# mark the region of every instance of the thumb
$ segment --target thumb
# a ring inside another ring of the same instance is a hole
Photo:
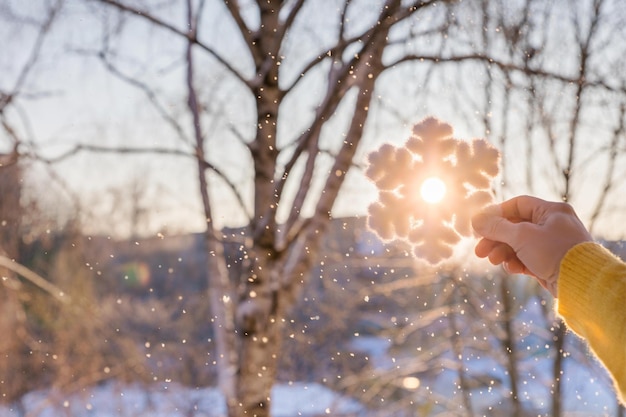
[[[477,233],[483,237],[493,241],[502,242],[514,247],[514,236],[517,236],[516,230],[519,226],[519,224],[514,223],[503,217],[501,206],[493,205],[485,208],[475,215],[472,219],[472,226]]]

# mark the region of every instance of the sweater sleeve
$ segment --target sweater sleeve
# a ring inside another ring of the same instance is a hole
[[[626,264],[599,244],[591,242],[587,242],[578,245],[569,250],[561,262],[557,289],[558,301],[556,307],[559,314],[571,330],[586,340],[591,349],[608,370],[612,377],[617,391],[623,404],[626,399]]]

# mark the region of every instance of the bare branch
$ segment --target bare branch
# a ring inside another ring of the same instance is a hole
[[[318,152],[318,145],[322,127],[327,118],[334,112],[343,98],[344,94],[338,90],[349,88],[348,77],[350,70],[357,63],[354,57],[350,62],[339,68],[330,68],[326,95],[317,110],[315,119],[310,126],[299,138],[294,153],[285,166],[282,177],[276,180],[275,194],[282,197],[282,192],[290,172],[306,150],[307,154],[304,173],[300,179],[300,183],[285,228],[289,235],[292,227],[300,215],[300,212],[310,188]]]
[[[160,102],[155,91],[152,89],[145,83],[124,73],[115,66],[107,57],[106,51],[101,51],[95,55],[102,61],[104,65],[113,75],[132,86],[142,91],[159,114],[173,129],[182,142],[189,145],[191,142],[186,136],[182,127],[175,118],[171,116]]]
[[[239,0],[229,0],[224,2],[230,14],[238,28],[240,33],[244,39],[244,43],[248,49],[256,65],[258,65],[262,58],[254,47],[256,40],[257,34],[250,29],[244,20],[240,12]]]
[[[192,24],[196,29],[200,27],[200,20],[203,14],[205,6],[206,6],[206,0],[200,0],[196,14],[195,18]]]
[[[46,37],[62,5],[62,0],[57,0],[53,7],[49,11],[47,18],[41,26],[37,35],[35,42],[28,59],[21,72],[13,88],[14,93],[20,90],[30,71],[31,71],[37,60]]]
[[[360,35],[347,39],[339,39],[337,43],[330,49],[322,53],[307,63],[300,72],[300,76],[293,81],[289,86],[281,90],[283,95],[293,90],[297,85],[312,69],[316,67],[322,62],[327,59],[340,59],[345,49],[352,44],[360,42],[370,36],[374,29],[372,28]],[[340,57],[338,58],[332,58],[334,57]]]
[[[589,221],[589,230],[592,234],[596,223],[606,203],[607,198],[614,185],[614,176],[616,168],[616,163],[618,156],[618,147],[619,141],[626,132],[626,103],[622,103],[620,106],[619,120],[618,125],[614,131],[609,148],[609,153],[605,177],[600,196],[597,201]]]
[[[563,75],[558,74],[540,69],[534,69],[527,66],[501,61],[485,54],[478,53],[468,54],[451,56],[431,55],[418,55],[412,54],[406,55],[385,65],[386,68],[392,68],[404,63],[412,61],[428,61],[436,63],[447,63],[470,62],[475,61],[497,66],[503,71],[516,71],[528,75],[542,77],[542,78],[556,80],[565,83],[581,84],[585,87],[591,87],[600,88],[608,92],[626,93],[626,87],[621,87],[613,86],[602,80],[596,80],[596,81]]]
[[[324,223],[330,218],[330,213],[340,188],[352,163],[357,147],[362,136],[374,92],[375,83],[378,77],[384,69],[382,62],[382,57],[390,29],[392,25],[387,23],[394,21],[393,14],[400,6],[400,0],[389,0],[386,7],[380,15],[378,29],[373,32],[370,41],[366,43],[366,49],[362,51],[363,59],[358,62],[359,68],[355,69],[358,78],[355,82],[359,89],[355,105],[355,112],[348,128],[346,137],[327,177],[324,188],[325,192],[320,196],[316,206],[314,220],[311,226],[313,230],[322,228]]]
[[[3,113],[0,112],[0,123],[5,131],[12,140],[13,142],[14,150],[17,151],[19,144],[22,142],[17,134],[15,130],[9,123]]]
[[[345,29],[343,19],[350,1],[347,1],[342,10],[340,28],[339,38],[337,42],[333,47],[322,53],[304,65],[299,77],[294,80],[290,85],[280,91],[285,94],[294,89],[299,82],[314,68],[322,62],[330,57],[340,57],[332,59],[339,59],[348,46],[359,43],[364,43],[373,36],[375,32],[395,25],[413,15],[421,9],[436,2],[434,1],[417,1],[412,4],[401,9],[392,15],[387,12],[390,9],[388,4],[382,8],[378,21],[384,23],[380,25],[374,25],[364,32],[360,34],[347,39],[343,38]],[[456,0],[445,0],[444,3],[453,2]],[[387,40],[387,44],[391,44],[394,42]]]
[[[10,92],[6,93],[0,92],[0,114],[8,106],[15,96],[18,95],[26,80],[36,63],[38,59],[46,37],[57,15],[61,8],[62,0],[57,0],[49,11],[46,19],[40,27],[32,49],[26,62],[22,68]]]
[[[211,47],[198,39],[196,32],[192,33],[181,30],[143,10],[138,9],[118,2],[114,0],[90,0],[107,4],[116,8],[124,12],[136,15],[158,26],[186,39],[193,44],[196,45],[207,52],[226,68],[239,80],[247,87],[251,89],[251,82],[248,80],[226,60]]]
[[[315,164],[315,156],[318,151],[317,144],[321,131],[321,127],[328,116],[334,112],[344,95],[356,82],[350,76],[356,69],[361,59],[360,54],[356,54],[349,61],[339,66],[330,66],[326,95],[317,110],[316,117],[309,129],[302,134],[297,142],[297,146],[291,158],[285,167],[283,176],[276,180],[276,193],[280,196],[288,175],[291,170],[306,149],[308,152],[307,161],[301,181],[287,225],[289,231],[289,226],[294,224],[306,197],[312,177]],[[387,31],[396,21],[391,17],[390,10],[396,10],[395,6],[382,8],[378,21],[382,23],[349,40],[338,39],[337,45],[328,54],[319,56],[308,64],[299,78],[295,80],[291,87],[284,91],[288,92],[303,78],[304,74],[328,57],[332,57],[335,54],[340,57],[347,46],[357,41],[364,42],[364,48],[370,44],[366,42],[379,32]],[[396,4],[392,0],[389,5]]]
[[[351,84],[348,80],[350,72],[356,65],[358,58],[354,56],[350,61],[337,68],[330,67],[326,94],[316,113],[316,117],[307,130],[301,134],[297,141],[297,145],[292,156],[285,166],[281,178],[276,179],[275,194],[281,196],[289,174],[304,152],[308,151],[305,170],[300,183],[287,224],[286,230],[289,230],[290,226],[294,224],[306,197],[313,174],[318,146],[319,136],[321,132],[322,125],[335,110],[343,98],[346,90],[350,88]]]
[[[346,18],[347,12],[349,7],[351,3],[351,0],[346,0],[342,9],[340,16],[339,22],[340,26],[339,35],[339,39],[344,39],[345,34]]]
[[[301,9],[304,3],[304,0],[295,0],[295,3],[289,12],[288,16],[285,20],[280,26],[279,30],[277,34],[277,43],[281,44],[287,31],[290,30],[296,17],[298,13]],[[289,2],[284,2],[282,7],[285,7]],[[349,3],[349,0],[346,2]]]
[[[67,303],[71,301],[70,297],[63,291],[55,285],[50,282],[33,271],[1,254],[0,255],[0,266],[10,270],[21,276],[36,286],[48,293],[54,298],[62,303]]]
[[[217,350],[222,359],[218,361],[218,368],[220,387],[227,399],[233,398],[236,392],[236,385],[233,371],[238,360],[236,350],[236,341],[234,334],[235,303],[219,303],[219,300],[232,294],[233,290],[226,267],[223,254],[223,248],[214,225],[206,171],[208,163],[204,156],[204,137],[201,126],[199,104],[194,83],[194,66],[193,45],[191,41],[187,44],[185,57],[186,61],[186,82],[188,97],[187,103],[193,119],[193,127],[195,142],[195,149],[198,162],[198,171],[199,190],[203,207],[206,224],[204,232],[207,249],[212,255],[207,258],[207,265],[211,300],[213,311],[222,310],[215,315],[216,323],[216,332],[223,332],[217,339]],[[192,0],[186,0],[187,20],[191,34],[195,37],[197,28],[194,24]],[[245,206],[235,187],[220,171],[215,171],[228,183],[239,200],[241,206],[245,211]]]
[[[579,43],[579,53],[578,78],[576,81],[577,88],[574,96],[575,100],[574,112],[570,121],[568,150],[567,161],[563,170],[564,188],[562,195],[562,199],[567,202],[570,198],[571,182],[571,177],[577,149],[578,135],[583,104],[582,96],[586,89],[585,81],[587,76],[588,65],[591,53],[590,47],[592,40],[597,33],[596,31],[599,23],[599,8],[602,0],[594,1],[594,13],[591,19],[590,27],[585,39],[581,39],[580,35],[579,21],[575,18],[576,36]],[[576,13],[573,14],[576,18]]]
[[[291,169],[303,153],[307,152],[305,167],[285,228],[285,236],[292,238],[296,236],[294,227],[309,192],[318,153],[318,144],[321,128],[327,117],[335,110],[347,91],[354,85],[358,85],[360,90],[366,97],[363,103],[357,104],[357,108],[368,108],[372,94],[373,86],[371,79],[376,78],[373,74],[375,70],[369,60],[378,58],[378,54],[382,55],[387,39],[386,34],[395,21],[393,14],[398,8],[399,2],[390,0],[387,7],[383,7],[378,20],[381,24],[375,26],[360,36],[363,42],[363,47],[360,54],[353,56],[351,60],[338,67],[330,66],[326,96],[317,111],[315,120],[307,131],[302,134],[294,154],[286,166],[282,177],[276,181],[276,192],[280,195]],[[337,182],[341,183],[345,174],[352,164],[351,156],[346,161],[346,156],[354,153],[357,143],[349,143],[347,147],[345,145],[335,159],[335,165],[332,169],[325,190],[334,190],[334,186],[328,185]],[[346,141],[343,143],[351,142],[350,138],[356,142],[362,133],[354,133],[363,129],[363,121],[355,116]],[[335,193],[327,192],[319,201],[332,205],[332,200],[324,201],[329,197],[334,200]],[[365,72],[373,77],[363,84],[363,76]],[[377,44],[373,39],[379,35],[384,37],[384,41],[378,39],[382,44]],[[359,73],[361,84],[350,75]],[[369,51],[369,48],[376,48],[375,52]],[[382,70],[382,66],[375,71]],[[343,43],[339,38],[338,43]],[[319,208],[324,204],[318,204]],[[301,226],[296,229],[302,230]]]
[[[241,206],[247,212],[244,200],[236,185],[231,181],[225,173],[213,164],[201,158],[198,154],[184,151],[175,148],[145,147],[109,147],[96,145],[82,144],[78,144],[71,149],[55,157],[47,158],[37,155],[27,155],[34,159],[49,164],[54,164],[83,152],[105,153],[116,154],[153,154],[175,156],[197,159],[204,169],[207,169],[215,173],[231,190]]]
[[[81,144],[77,144],[71,149],[57,156],[49,158],[38,156],[33,159],[37,159],[47,163],[57,163],[70,157],[74,156],[83,151],[99,153],[134,154],[157,154],[188,157],[191,158],[196,158],[195,154],[172,148],[166,148],[154,147],[150,148],[144,147],[109,147],[97,145]]]

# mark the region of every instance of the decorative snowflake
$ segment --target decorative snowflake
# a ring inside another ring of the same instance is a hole
[[[369,165],[366,174],[376,185],[379,191],[379,200],[369,206],[368,226],[384,240],[396,239],[407,242],[412,248],[414,256],[435,264],[452,256],[454,245],[464,236],[471,236],[471,216],[494,199],[490,189],[491,180],[498,174],[499,151],[482,138],[467,142],[452,138],[453,130],[450,125],[430,117],[414,126],[412,135],[402,148],[386,144],[369,155]]]

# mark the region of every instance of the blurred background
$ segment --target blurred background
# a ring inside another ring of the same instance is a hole
[[[381,242],[366,226],[367,207],[378,195],[364,175],[368,153],[387,142],[399,147],[410,137],[412,125],[431,115],[451,124],[458,139],[485,138],[501,151],[501,172],[492,185],[498,202],[522,193],[571,203],[594,236],[621,257],[626,230],[626,5],[618,0],[465,0],[461,1],[395,0],[0,0],[0,231],[0,416],[70,415],[304,416],[623,416],[606,373],[553,313],[551,297],[527,276],[510,276],[473,256],[473,239],[463,240],[450,261],[433,267],[414,259],[402,244]]]

